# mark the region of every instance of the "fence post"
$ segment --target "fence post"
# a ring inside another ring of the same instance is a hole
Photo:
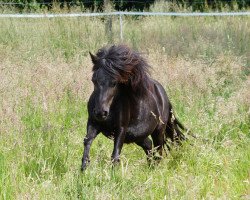
[[[113,43],[113,39],[112,24],[112,16],[108,16],[106,17],[105,30],[106,34],[108,37],[108,43],[111,44]],[[110,0],[104,0],[104,7],[106,12],[110,12],[112,10]]]
[[[119,15],[120,23],[120,41],[123,42],[123,26],[122,15],[120,11]]]

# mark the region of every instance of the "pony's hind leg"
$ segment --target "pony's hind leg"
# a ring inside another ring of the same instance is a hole
[[[160,160],[162,157],[163,148],[165,143],[165,133],[166,125],[162,124],[162,125],[157,126],[155,130],[154,131],[151,136],[152,136],[154,147],[156,151],[157,151],[159,155],[156,154],[156,152],[153,152],[154,156],[155,161],[156,160]]]
[[[147,160],[149,161],[151,160],[152,152],[152,142],[148,137],[143,140],[139,141],[136,142],[137,146],[138,145],[143,148],[143,149],[147,156]]]

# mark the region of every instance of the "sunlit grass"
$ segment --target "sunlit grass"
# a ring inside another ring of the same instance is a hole
[[[112,171],[110,159],[113,143],[101,135],[94,141],[91,151],[91,164],[84,174],[80,173],[80,168],[87,117],[86,103],[92,88],[91,81],[91,62],[88,56],[89,50],[93,52],[108,43],[102,18],[20,19],[0,19],[0,26],[0,185],[0,199],[202,199],[236,199],[249,197],[250,135],[249,107],[250,103],[249,90],[249,46],[250,40],[249,17],[199,18],[142,17],[136,18],[124,17],[124,42],[143,53],[152,67],[152,76],[163,84],[174,106],[175,112],[181,120],[198,138],[173,149],[159,164],[153,167],[148,167],[145,155],[141,149],[135,145],[125,145],[122,152],[121,165]],[[114,43],[119,43],[119,21],[113,18]]]

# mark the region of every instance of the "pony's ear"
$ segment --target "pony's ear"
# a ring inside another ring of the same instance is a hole
[[[90,52],[89,53],[93,64],[97,64],[96,63],[98,59],[98,57]]]

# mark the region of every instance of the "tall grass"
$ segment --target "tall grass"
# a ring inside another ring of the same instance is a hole
[[[149,168],[143,151],[135,145],[125,145],[122,153],[121,166],[112,171],[110,160],[113,142],[100,135],[94,142],[91,152],[91,164],[83,175],[79,170],[83,147],[82,140],[85,134],[87,116],[86,103],[92,88],[91,81],[91,62],[88,56],[89,51],[95,52],[99,48],[107,44],[108,38],[105,34],[104,19],[98,18],[23,19],[0,19],[0,170],[0,199],[181,199],[249,199],[249,180],[250,152],[249,139],[250,133],[249,102],[249,64],[250,40],[249,17],[228,17],[222,18],[214,17],[196,18],[140,17],[136,18],[126,17],[124,21],[124,42],[143,53],[152,67],[152,76],[160,81],[165,87],[180,120],[197,135],[198,139],[190,141],[192,145],[185,143],[182,147],[174,148],[155,168]],[[113,22],[114,43],[119,43],[119,22],[114,17]]]

